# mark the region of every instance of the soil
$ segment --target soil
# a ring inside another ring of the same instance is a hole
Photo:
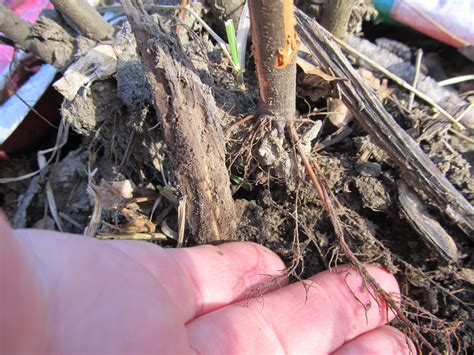
[[[35,227],[57,229],[51,214],[46,194],[47,182],[51,185],[64,231],[82,233],[91,223],[95,197],[102,201],[102,213],[95,231],[97,235],[129,232],[131,224],[135,233],[159,232],[167,236],[162,246],[175,247],[177,243],[168,230],[178,230],[178,205],[183,193],[174,171],[178,157],[165,145],[163,126],[155,110],[153,94],[148,85],[130,26],[126,23],[118,26],[116,47],[119,51],[117,74],[82,88],[73,100],[63,102],[61,109],[63,121],[71,126],[70,141],[55,160],[35,178],[0,185],[0,204],[15,227]],[[304,80],[306,86],[297,88],[298,132],[305,133],[316,121],[322,121],[322,129],[312,143],[311,158],[317,162],[326,186],[338,201],[339,218],[349,232],[347,243],[360,261],[381,264],[398,278],[404,297],[403,308],[407,316],[439,352],[472,352],[474,324],[473,293],[474,245],[458,227],[423,198],[429,212],[455,242],[459,252],[457,263],[440,255],[408,221],[400,206],[397,183],[402,178],[399,169],[355,122],[348,123],[350,133],[328,145],[320,145],[329,135],[340,135],[324,113],[328,89],[315,88],[311,93],[310,80]],[[183,51],[203,85],[214,95],[217,113],[226,139],[226,161],[238,218],[238,239],[255,242],[269,247],[283,258],[293,279],[303,278],[348,260],[343,253],[319,196],[301,168],[293,181],[282,181],[273,169],[263,166],[257,158],[260,124],[257,119],[241,120],[257,108],[255,69],[250,58],[245,75],[245,89],[237,82],[223,53],[198,23],[187,19],[189,26],[178,31]],[[474,181],[472,175],[474,144],[442,130],[420,141],[420,145],[446,177],[472,204],[474,200]],[[422,46],[426,53],[437,53],[442,59],[438,67],[452,76],[462,64],[463,72],[474,69],[474,65],[446,47],[421,35],[404,35],[384,26],[363,22],[360,13],[353,32],[366,31],[371,39],[389,37],[405,45],[412,52]],[[388,83],[391,93],[384,101],[385,107],[405,130],[416,139],[436,121],[431,108],[416,100],[411,114],[406,112],[408,94],[394,84]],[[31,151],[0,161],[0,178],[23,175],[36,169],[36,147]],[[166,31],[172,31],[174,20],[166,12],[154,15]],[[194,246],[198,241],[187,227],[183,245]],[[453,92],[469,100],[469,87],[458,85]],[[53,146],[55,131],[40,149]],[[455,58],[456,68],[450,66],[451,58],[442,57],[446,53]],[[409,333],[403,322],[394,321],[395,325]],[[306,74],[298,71],[298,86]],[[318,10],[314,5],[309,11],[316,15]]]

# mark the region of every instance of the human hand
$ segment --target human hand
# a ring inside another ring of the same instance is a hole
[[[306,281],[306,289],[300,282],[288,286],[285,278],[271,285],[262,296],[248,299],[247,293],[282,272],[284,264],[272,251],[253,243],[236,243],[180,249],[164,249],[144,242],[130,241],[101,241],[82,236],[38,230],[12,231],[0,214],[0,354],[7,354],[165,354],[214,354],[266,354],[289,353],[383,354],[408,353],[412,345],[401,332],[384,324],[394,316],[379,299],[382,310],[364,287],[361,279],[354,270],[343,266],[316,275]],[[398,286],[392,275],[371,265],[368,270],[388,293],[399,294]]]

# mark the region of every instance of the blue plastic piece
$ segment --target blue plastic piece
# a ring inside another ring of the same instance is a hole
[[[382,14],[388,16],[389,16],[395,0],[373,0],[373,4],[376,9]]]
[[[379,14],[379,19],[383,22],[387,24],[395,26],[404,27],[401,23],[391,18],[390,13],[394,4],[395,0],[372,0],[374,7],[378,10]]]

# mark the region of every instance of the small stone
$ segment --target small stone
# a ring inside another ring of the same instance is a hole
[[[364,162],[357,166],[357,170],[359,174],[363,176],[373,177],[377,177],[382,174],[382,169],[380,165],[380,164],[372,162]]]

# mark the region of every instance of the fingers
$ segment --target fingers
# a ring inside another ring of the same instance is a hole
[[[118,251],[123,258],[128,258],[151,273],[155,280],[166,289],[170,297],[181,310],[186,322],[198,316],[227,304],[244,299],[253,288],[267,282],[271,282],[273,277],[280,275],[285,266],[279,257],[268,249],[253,243],[229,243],[218,246],[204,246],[182,249],[164,249],[146,242],[128,241],[102,241],[69,234],[36,230],[18,230],[15,235],[21,236],[20,241],[31,248],[43,254],[54,254],[55,259],[60,258],[63,264],[72,259],[66,255],[73,255],[78,259],[98,254],[100,248],[100,254],[102,259],[107,256],[114,261]],[[286,279],[280,279],[267,287],[270,291],[286,283]],[[46,260],[52,259],[45,255]]]
[[[346,267],[339,267],[332,271],[328,271],[314,276],[305,283],[306,289],[302,283],[294,284],[265,295],[261,298],[227,306],[191,321],[187,327],[191,345],[198,353],[232,353],[238,349],[242,353],[327,353],[339,348],[344,343],[387,322],[394,314],[388,313],[385,303],[380,300],[376,301],[368,291],[361,277],[353,270]],[[388,273],[376,267],[368,267],[368,271],[387,292],[398,294],[399,289],[395,279]]]
[[[165,249],[152,246],[148,243],[128,242],[110,242],[114,247],[119,249],[148,269],[154,276],[167,290],[173,300],[182,310],[187,321],[223,306],[244,299],[256,287],[268,283],[265,291],[271,291],[287,283],[286,278],[280,278],[275,283],[275,277],[281,274],[285,267],[280,258],[274,253],[265,247],[252,243],[228,243],[217,246],[209,245],[183,249]]]
[[[46,316],[44,309],[45,299],[40,289],[36,274],[33,268],[29,257],[13,237],[11,228],[0,210],[0,354],[33,353],[43,348],[42,338],[44,339],[43,333]],[[17,339],[22,339],[21,343]]]
[[[416,355],[417,352],[411,340],[406,337],[402,332],[390,326],[383,326],[369,332],[363,334],[348,342],[333,353],[333,355],[353,355],[357,354],[366,355],[394,355],[411,354]]]

